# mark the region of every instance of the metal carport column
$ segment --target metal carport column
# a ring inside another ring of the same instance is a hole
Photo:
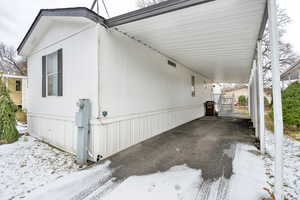
[[[266,153],[265,152],[265,138],[264,134],[265,130],[264,108],[264,96],[263,79],[262,60],[262,52],[261,41],[260,39],[257,43],[257,55],[256,72],[257,94],[258,92],[257,99],[258,104],[257,107],[258,115],[257,113],[258,118],[257,123],[258,121],[257,127],[258,133],[260,140],[260,149],[262,154]]]
[[[278,42],[279,42],[278,36],[277,17],[277,13],[276,0],[268,0],[268,11],[269,21],[270,37],[272,57],[271,56],[272,74],[273,101],[274,123],[275,145],[275,196],[276,200],[283,200],[284,196],[282,191],[283,183],[283,162],[282,153],[283,129],[282,110],[281,87],[280,87],[279,52]]]

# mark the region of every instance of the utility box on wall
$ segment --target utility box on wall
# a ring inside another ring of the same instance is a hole
[[[87,162],[88,156],[88,147],[89,133],[89,129],[90,113],[91,107],[89,99],[78,99],[80,100],[76,103],[79,109],[77,113],[76,111],[75,118],[75,122],[77,129],[77,145],[76,160],[78,164],[84,164]]]

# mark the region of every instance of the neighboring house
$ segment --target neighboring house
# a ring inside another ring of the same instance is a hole
[[[223,90],[223,94],[234,97],[234,103],[238,103],[238,98],[241,96],[245,96],[247,100],[249,96],[249,91],[248,86],[244,85],[236,88],[228,88]],[[272,90],[271,88],[264,88],[264,97],[267,98],[267,99],[270,104],[271,100]]]
[[[282,85],[283,89],[287,87],[288,87],[289,84],[296,81],[300,82],[300,60],[299,62],[289,68],[283,73],[282,72],[280,79],[281,77]]]
[[[235,104],[238,103],[238,100],[240,96],[245,96],[247,100],[248,99],[249,93],[248,86],[242,85],[244,86],[241,86],[233,88],[228,88],[223,90],[223,94],[225,94],[227,96],[233,96],[234,98],[234,102]]]
[[[29,133],[69,152],[76,152],[76,137],[75,114],[79,108],[75,105],[79,99],[89,99],[91,103],[91,113],[89,143],[89,150],[90,159],[105,158],[126,148],[185,123],[204,116],[204,102],[212,99],[212,82],[248,82],[256,45],[263,32],[266,0],[247,1],[241,0],[214,1],[210,0],[182,1],[177,0],[165,2],[106,20],[87,8],[45,9],[41,10],[18,48],[18,53],[28,58],[28,116]],[[244,36],[236,40],[239,35]]]
[[[5,83],[10,92],[10,96],[12,100],[18,107],[22,109],[26,109],[27,105],[27,99],[26,95],[27,85],[27,78],[26,76],[16,75],[4,74],[0,76],[2,76]]]

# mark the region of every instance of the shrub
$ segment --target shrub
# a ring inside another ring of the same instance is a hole
[[[285,89],[282,94],[282,106],[283,120],[285,127],[288,126],[295,126],[299,127],[300,125],[300,83],[295,82],[288,86],[289,87]],[[270,112],[270,116],[273,120],[273,109],[272,107],[272,112]]]
[[[285,125],[292,126],[300,126],[300,83],[295,82],[290,85],[283,91],[282,98],[282,102],[283,120]]]
[[[19,134],[16,128],[16,115],[17,107],[12,101],[9,95],[9,92],[5,85],[4,81],[3,83],[3,79],[1,76],[0,81],[0,140],[5,142],[6,143],[11,143],[17,140],[19,136]]]
[[[242,95],[238,97],[238,101],[240,106],[246,106],[246,101],[247,103],[246,98],[244,95]]]

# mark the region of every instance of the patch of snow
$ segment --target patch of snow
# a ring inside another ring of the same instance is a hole
[[[258,151],[254,146],[243,144],[237,144],[236,151],[233,163],[233,174],[230,180],[228,199],[233,200],[250,200],[261,199],[264,197],[268,197],[268,194],[263,189],[264,187],[267,188],[267,178],[265,175],[264,161],[262,156],[261,156]]]
[[[0,199],[16,199],[25,197],[34,190],[77,170],[78,166],[74,163],[75,157],[70,154],[51,147],[48,145],[30,136],[21,136],[18,141],[11,144],[6,144],[0,145]]]
[[[284,136],[283,145],[283,157],[284,163],[283,176],[284,192],[286,196],[289,200],[295,200],[300,199],[300,142],[293,139],[287,136]],[[265,156],[266,173],[268,176],[268,181],[272,187],[274,184],[274,165],[275,145],[275,141],[274,134],[266,129],[265,133],[266,149],[267,156]]]
[[[228,192],[229,180],[224,177],[222,177],[216,180],[208,180],[203,183],[200,188],[197,197],[194,199],[197,200],[228,200]]]
[[[0,145],[0,199],[18,199],[22,198],[34,200],[42,199],[45,200],[53,200],[57,199],[72,200],[78,199],[93,200],[101,199],[108,200],[131,199],[129,200],[141,199],[145,200],[149,199],[163,200],[168,199],[177,200],[249,200],[260,199],[268,195],[262,188],[267,187],[263,157],[259,153],[257,149],[253,146],[243,144],[231,145],[230,149],[224,150],[224,155],[234,158],[233,163],[233,176],[229,179],[222,177],[215,180],[203,180],[201,169],[191,169],[186,165],[175,166],[164,172],[159,172],[147,175],[129,177],[121,182],[115,181],[112,177],[113,172],[109,166],[109,162],[82,170],[78,170],[78,166],[74,162],[75,157],[67,153],[62,152],[30,136],[22,136],[16,143]]]
[[[50,184],[35,191],[28,196],[27,199],[34,200],[41,200],[39,199],[48,200],[59,200],[63,199],[66,200],[77,199],[81,199],[85,198],[95,191],[100,189],[104,190],[103,185],[107,182],[112,183],[111,178],[111,171],[108,167],[110,163],[106,161],[106,163],[89,168],[66,175],[65,177],[51,183]],[[112,184],[108,184],[110,188]]]
[[[115,200],[119,199],[142,200],[154,200],[152,199],[161,200],[170,199],[174,200],[179,199],[194,199],[197,195],[199,187],[203,180],[201,176],[201,170],[192,169],[183,164],[179,166],[175,166],[171,168],[165,172],[160,172],[148,175],[138,176],[132,176],[128,178],[112,191],[103,197],[103,200]]]
[[[28,132],[28,128],[27,124],[19,122],[18,120],[17,122],[16,127],[18,131],[20,134],[24,134]]]
[[[108,193],[101,199],[108,200],[129,199],[133,200],[137,199],[141,199],[145,200],[149,199],[163,200],[167,199],[194,200],[248,200],[261,199],[268,196],[267,192],[262,188],[267,188],[267,178],[265,175],[264,161],[262,157],[254,146],[243,144],[237,144],[235,150],[232,147],[223,154],[229,155],[234,154],[233,169],[233,175],[229,180],[223,177],[221,177],[215,180],[207,180],[203,181],[200,169],[192,169],[184,165],[172,167],[167,172],[160,172],[148,175],[138,176],[132,176],[128,178],[109,193]]]

